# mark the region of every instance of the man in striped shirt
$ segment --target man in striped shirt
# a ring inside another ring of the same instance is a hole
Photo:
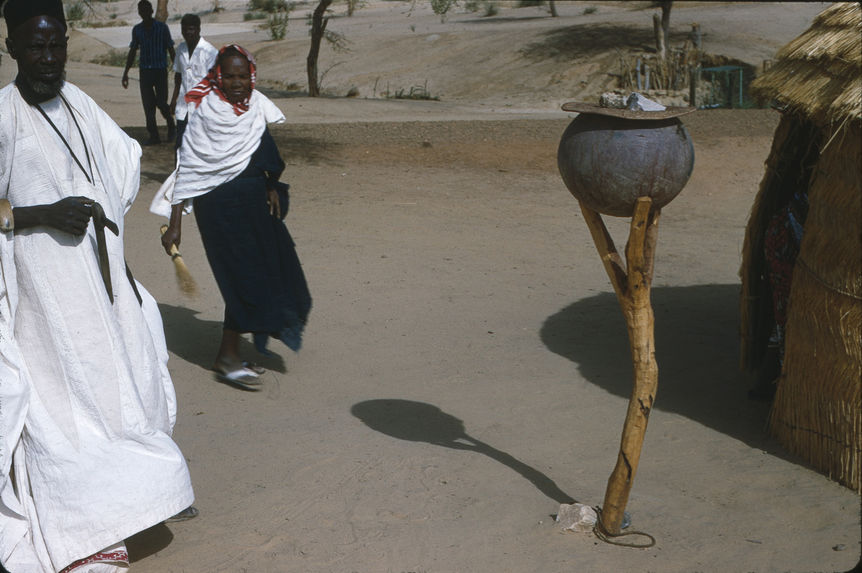
[[[157,107],[165,119],[168,127],[167,140],[174,140],[176,130],[170,107],[167,101],[167,71],[168,65],[166,53],[170,55],[172,61],[176,58],[169,27],[163,22],[153,19],[153,8],[150,0],[139,0],[138,5],[138,13],[143,21],[133,27],[129,53],[122,79],[123,88],[128,88],[128,71],[134,63],[136,53],[140,47],[139,71],[140,75],[140,91],[146,119],[146,125],[149,137],[145,144],[150,145],[160,143],[155,114]]]

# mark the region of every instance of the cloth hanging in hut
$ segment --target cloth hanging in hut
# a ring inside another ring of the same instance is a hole
[[[767,263],[769,280],[772,296],[773,311],[775,323],[770,343],[777,346],[779,353],[779,360],[783,363],[785,330],[787,319],[787,306],[789,299],[794,266],[798,256],[808,209],[808,196],[804,190],[798,190],[792,197],[788,204],[779,210],[770,220],[765,232],[764,247],[764,255]]]

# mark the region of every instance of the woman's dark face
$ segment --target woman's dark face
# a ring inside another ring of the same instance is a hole
[[[230,102],[234,104],[239,103],[243,101],[251,95],[251,76],[249,63],[247,59],[239,55],[229,55],[221,63],[222,87],[225,95]]]

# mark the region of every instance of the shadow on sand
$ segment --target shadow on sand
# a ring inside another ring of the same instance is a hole
[[[781,455],[780,449],[765,433],[768,404],[749,400],[747,396],[751,381],[738,368],[738,308],[739,284],[652,288],[652,300],[655,318],[656,358],[658,363],[659,377],[655,408],[679,414],[755,447]],[[541,329],[541,339],[550,350],[575,362],[585,379],[615,395],[627,398],[631,395],[633,374],[626,325],[614,293],[603,293],[576,302],[548,318]]]
[[[182,359],[209,371],[212,367],[222,333],[222,321],[203,320],[197,316],[197,311],[184,307],[160,303],[159,307],[162,317],[168,350]],[[240,352],[242,356],[257,363],[268,370],[285,373],[286,369],[284,359],[273,351],[269,356],[259,354],[252,343],[244,336],[240,341]],[[267,349],[272,350],[275,345],[282,345],[279,341],[271,339]]]
[[[534,468],[525,464],[512,456],[468,435],[462,421],[430,404],[400,399],[377,399],[357,403],[351,409],[351,413],[371,429],[401,440],[423,442],[457,450],[470,451],[485,455],[514,470],[532,483],[546,496],[559,503],[573,503],[574,499],[559,488],[553,480]]]
[[[283,158],[290,158],[291,162],[297,161],[310,164],[324,164],[332,162],[332,157],[338,153],[343,146],[337,143],[328,142],[321,138],[298,136],[292,133],[293,126],[273,124],[268,127],[276,142],[280,153]],[[175,166],[175,147],[173,142],[164,140],[159,145],[143,145],[149,136],[145,127],[133,126],[127,126],[122,128],[129,137],[138,141],[142,146],[143,159],[141,164],[148,168],[141,171],[142,176],[161,183],[171,174]],[[160,122],[159,129],[162,137],[166,137],[166,129]]]
[[[652,290],[659,380],[656,409],[679,414],[757,448],[786,459],[787,455],[764,431],[769,404],[748,400],[750,382],[738,367],[738,306],[739,284],[679,287],[657,287]],[[614,293],[602,293],[576,302],[547,318],[540,332],[542,340],[550,350],[577,363],[585,379],[618,396],[629,398],[632,386],[632,369],[626,326]],[[371,429],[401,440],[423,442],[453,449],[470,451],[485,455],[518,472],[549,498],[560,503],[573,503],[573,498],[561,490],[552,479],[508,454],[469,436],[462,421],[431,404],[399,399],[377,399],[356,403],[350,412]],[[621,431],[623,418],[617,423]]]
[[[615,49],[624,53],[630,50],[648,52],[655,52],[655,40],[652,26],[619,25],[613,24],[581,24],[576,26],[563,27],[548,31],[542,41],[535,42],[522,48],[522,53],[525,57],[534,61],[553,60],[570,62],[583,60]],[[671,31],[669,46],[683,43],[687,37],[686,33]]]
[[[172,542],[174,536],[168,527],[164,523],[160,523],[136,534],[125,541],[130,563],[134,563],[155,554],[164,549]]]

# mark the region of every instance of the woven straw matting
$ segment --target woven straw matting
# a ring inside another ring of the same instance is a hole
[[[857,491],[862,491],[862,367],[862,217],[862,176],[857,161],[862,153],[862,130],[859,122],[853,122],[826,147],[815,169],[809,192],[810,207],[800,251],[794,270],[789,304],[784,366],[770,417],[770,431],[789,449],[835,480]]]
[[[834,3],[817,16],[810,28],[779,51],[775,65],[755,80],[751,86],[752,93],[760,100],[775,100],[794,112],[801,113],[822,124],[841,122],[846,118],[859,119],[862,115],[862,19],[862,7],[856,2]]]

